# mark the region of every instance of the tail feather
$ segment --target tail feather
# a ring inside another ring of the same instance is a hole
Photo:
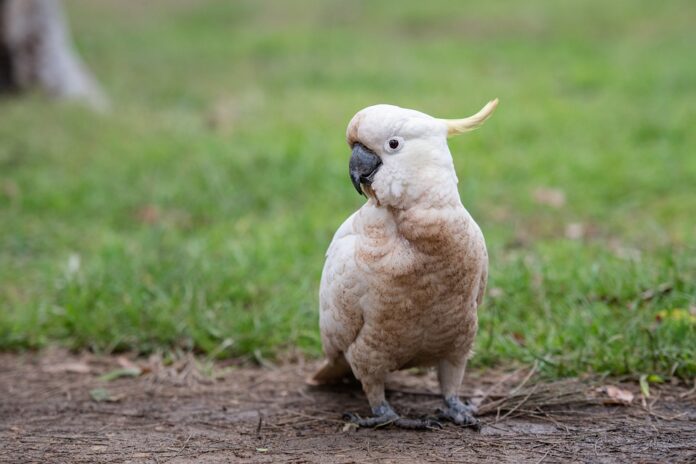
[[[349,365],[343,356],[338,357],[340,358],[331,359],[327,359],[316,373],[305,381],[307,384],[315,386],[335,383],[350,375],[352,376],[352,371]]]

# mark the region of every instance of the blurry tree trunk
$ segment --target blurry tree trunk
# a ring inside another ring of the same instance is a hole
[[[108,102],[95,80],[72,47],[66,21],[62,11],[60,0],[0,0],[0,92],[19,92],[34,88],[38,88],[57,98],[76,99],[83,100],[96,109],[106,109]]]

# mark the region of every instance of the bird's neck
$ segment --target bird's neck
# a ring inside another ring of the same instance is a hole
[[[435,205],[431,204],[427,206],[415,206],[405,209],[395,209],[391,210],[397,230],[401,236],[417,249],[431,255],[452,253],[456,249],[465,245],[466,239],[472,230],[477,228],[473,220],[461,203],[457,194],[456,200],[448,199]]]

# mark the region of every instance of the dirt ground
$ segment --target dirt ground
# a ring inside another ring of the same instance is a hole
[[[333,463],[368,462],[696,462],[696,392],[692,384],[651,386],[650,397],[645,401],[635,383],[604,380],[569,380],[552,383],[537,382],[530,368],[509,372],[470,372],[461,392],[477,402],[483,427],[480,433],[449,424],[436,431],[407,431],[389,427],[377,430],[356,430],[340,420],[343,411],[369,412],[360,389],[350,385],[327,389],[308,388],[302,381],[317,365],[300,361],[277,367],[255,368],[202,363],[187,355],[166,363],[156,356],[146,360],[73,354],[55,350],[38,354],[0,354],[0,462],[38,462],[310,462]],[[390,399],[399,412],[412,416],[430,415],[440,404],[433,372],[406,372],[395,374],[388,385]],[[116,379],[108,380],[101,376],[118,369]]]

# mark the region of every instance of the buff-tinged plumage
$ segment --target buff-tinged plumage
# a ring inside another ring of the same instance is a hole
[[[361,381],[373,410],[384,402],[384,379],[389,372],[413,366],[438,366],[444,396],[456,395],[477,331],[477,314],[486,287],[488,260],[483,233],[462,204],[457,189],[457,178],[447,143],[447,136],[467,130],[461,121],[439,120],[422,113],[389,105],[377,105],[363,109],[351,120],[347,130],[348,143],[352,148],[357,143],[378,156],[381,163],[370,185],[361,185],[369,200],[339,227],[328,249],[320,287],[320,331],[327,360],[323,368],[313,376],[313,383],[328,383],[351,372]],[[469,118],[470,124],[482,124],[480,112],[478,118]],[[459,121],[460,126],[455,132],[451,127]],[[496,101],[483,119],[491,113]]]

